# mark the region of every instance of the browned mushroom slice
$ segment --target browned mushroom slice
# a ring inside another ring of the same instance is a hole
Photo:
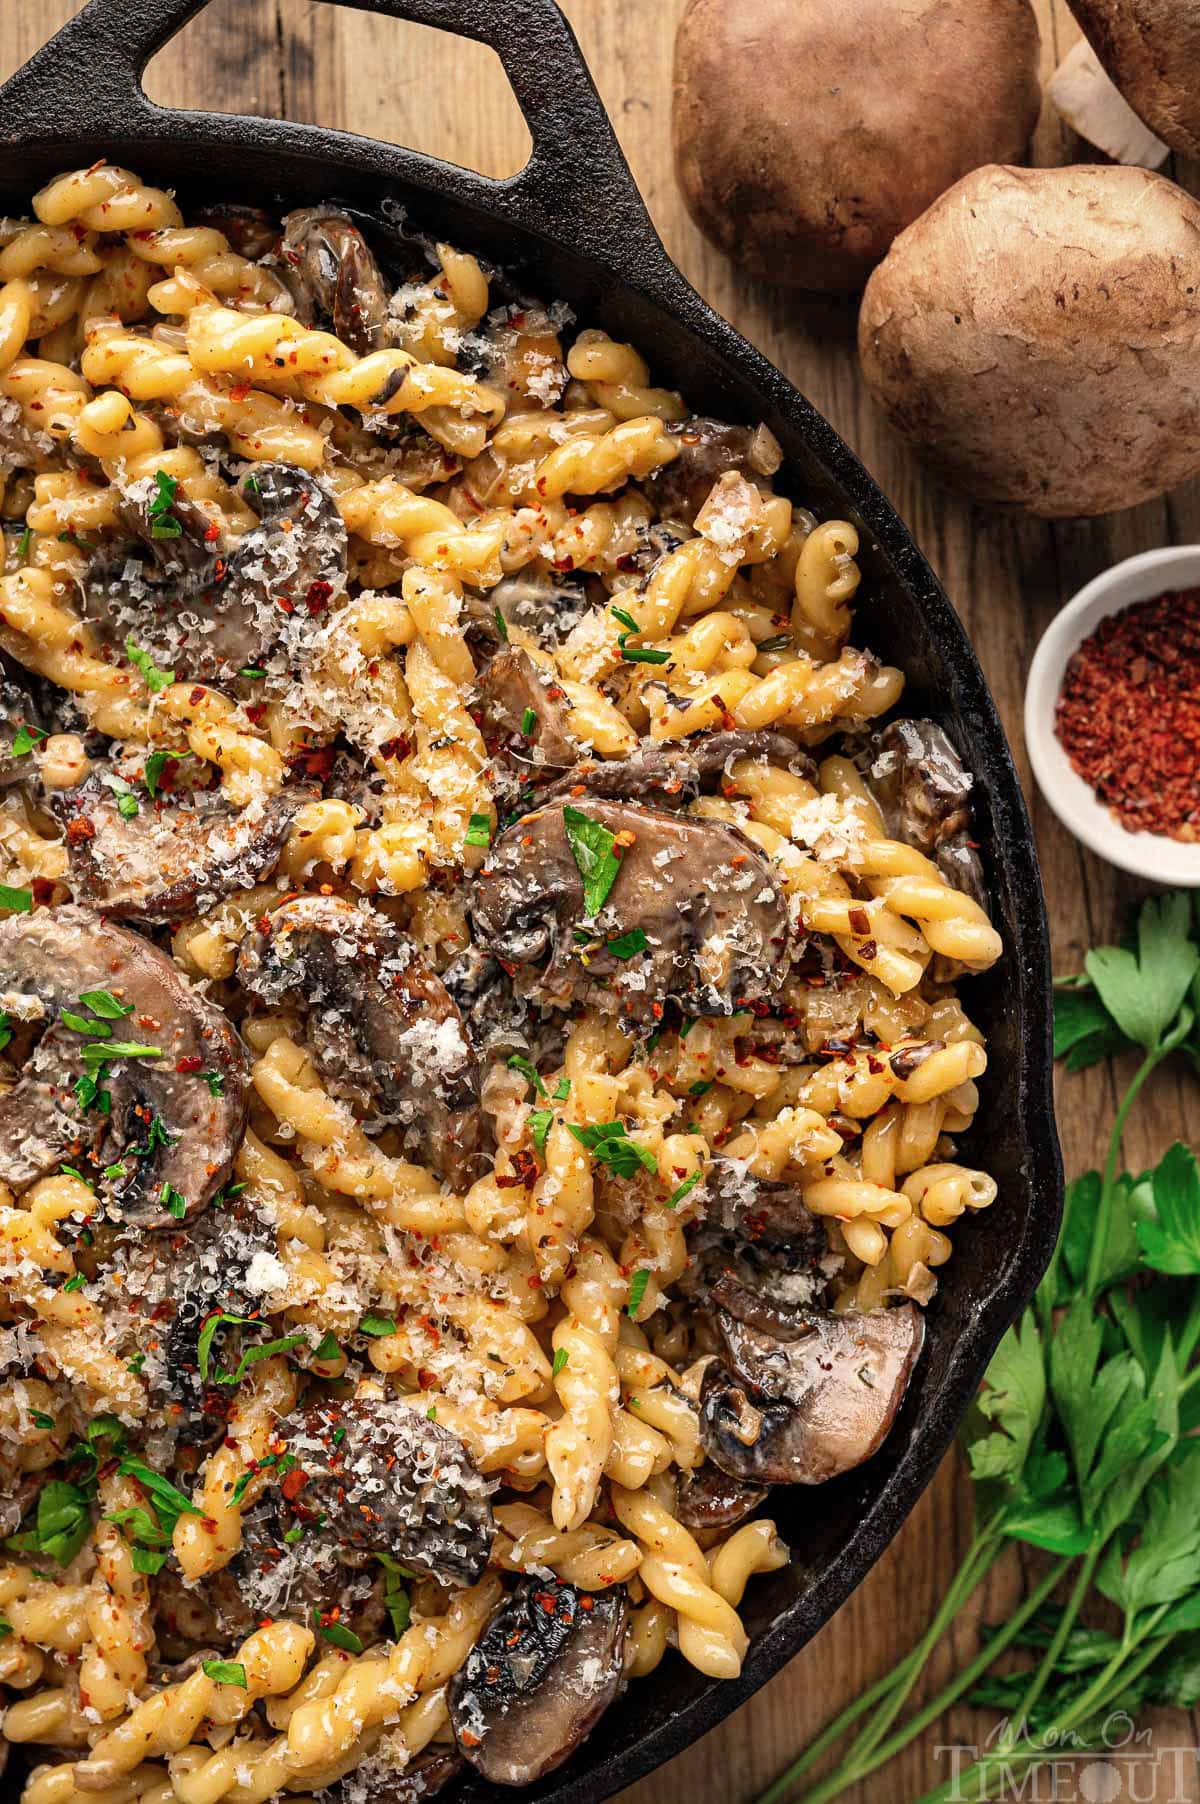
[[[589,1595],[555,1579],[523,1581],[489,1625],[449,1685],[450,1718],[460,1752],[492,1783],[508,1786],[529,1785],[561,1765],[593,1728],[620,1690],[628,1610],[623,1586]]]
[[[474,1584],[488,1565],[495,1529],[488,1495],[492,1487],[476,1467],[462,1441],[448,1429],[396,1399],[368,1396],[321,1402],[280,1423],[278,1431],[299,1464],[277,1495],[277,1531],[280,1537],[295,1529],[310,1564],[334,1573],[338,1565],[362,1565],[380,1552],[451,1587]]]
[[[498,636],[497,614],[506,627],[515,627],[532,635],[540,645],[550,648],[559,645],[586,615],[594,604],[593,584],[599,588],[601,603],[607,600],[607,593],[596,579],[582,579],[525,571],[504,579],[486,594],[486,601],[468,596],[467,607],[475,616],[474,623],[492,637]]]
[[[281,252],[281,273],[299,304],[298,313],[307,323],[324,322],[331,324],[336,335],[361,357],[391,345],[389,293],[374,257],[353,220],[335,207],[320,206],[296,210],[286,216]]]
[[[75,904],[0,921],[0,991],[28,1001],[17,1019],[37,1010],[48,1025],[49,1053],[36,1058],[6,1100],[0,1124],[0,1179],[23,1189],[81,1142],[89,1145],[108,1173],[99,1181],[107,1215],[144,1228],[174,1227],[203,1210],[228,1177],[246,1123],[248,1071],[244,1049],[223,1013],[194,990],[168,957],[145,939]],[[108,1056],[84,1053],[87,1045],[112,1049]],[[102,1091],[108,1097],[108,1113],[93,1107]],[[62,1055],[62,1070],[56,1085],[52,1061]],[[91,1089],[71,1089],[81,1075]],[[33,1162],[29,1150],[35,1141],[41,1150]]]
[[[306,792],[289,789],[239,810],[214,791],[193,791],[142,800],[132,815],[120,807],[126,796],[115,794],[97,774],[76,789],[54,794],[53,811],[65,825],[72,888],[76,898],[112,917],[162,923],[208,908],[232,891],[258,883],[276,867],[297,807],[311,796]]]
[[[710,1460],[705,1460],[697,1469],[682,1474],[678,1486],[674,1513],[681,1524],[692,1531],[732,1528],[753,1513],[768,1495],[765,1487],[749,1485],[723,1471]]]
[[[783,732],[738,730],[709,733],[672,746],[643,741],[629,757],[605,762],[585,761],[563,774],[539,799],[544,803],[585,790],[588,796],[614,800],[650,800],[661,807],[680,808],[687,806],[737,759],[755,759],[813,778],[816,770],[809,755]]]
[[[500,835],[475,882],[471,911],[476,939],[514,970],[515,987],[533,1000],[561,1008],[577,1000],[636,1022],[650,1020],[668,997],[677,1000],[690,1014],[723,1014],[772,996],[787,973],[790,945],[788,906],[775,874],[761,852],[735,827],[627,803],[585,798],[585,809],[561,800],[526,816]],[[578,859],[592,872],[586,893]]]
[[[580,748],[568,730],[565,693],[522,648],[509,645],[493,658],[479,681],[479,697],[485,741],[492,754],[502,756],[525,780],[535,782],[555,777],[576,763]]]
[[[869,741],[869,748],[862,760],[867,766],[873,794],[881,810],[888,833],[934,859],[948,881],[986,905],[981,863],[968,841],[971,830],[970,798],[974,782],[944,730],[931,720],[896,719]]]
[[[382,916],[337,897],[306,895],[292,899],[271,914],[256,933],[243,942],[237,971],[243,985],[271,1006],[300,1004],[308,1009],[308,1039],[314,1060],[333,1090],[400,1130],[408,1148],[456,1186],[470,1184],[484,1166],[484,1121],[478,1105],[478,1070],[457,1010],[442,982],[407,940]]]
[[[720,1310],[715,1318],[727,1364],[715,1362],[705,1371],[701,1397],[701,1437],[709,1457],[731,1476],[753,1483],[821,1483],[856,1467],[876,1452],[893,1424],[923,1342],[923,1317],[912,1304],[860,1315],[805,1311],[797,1323],[807,1331],[785,1342]]]
[[[719,477],[732,470],[753,480],[755,476],[768,478],[779,465],[778,447],[766,432],[697,416],[667,428],[679,449],[679,456],[649,477],[645,487],[664,518],[691,525]]]
[[[386,1738],[381,1750],[357,1764],[353,1772],[323,1794],[332,1804],[404,1804],[424,1804],[435,1797],[464,1770],[465,1761],[455,1748],[433,1744],[414,1757],[401,1767],[389,1759]]]
[[[268,255],[280,240],[280,229],[276,220],[261,207],[222,202],[197,209],[193,215],[195,224],[209,227],[223,233],[237,254],[251,261],[258,261]]]

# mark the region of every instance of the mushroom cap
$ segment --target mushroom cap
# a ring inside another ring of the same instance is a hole
[[[774,994],[785,975],[791,950],[787,900],[767,859],[735,826],[646,807],[584,796],[576,813],[621,839],[620,869],[595,920],[586,915],[583,883],[568,836],[565,811],[575,805],[560,800],[525,816],[499,836],[475,881],[472,910],[475,938],[514,969],[518,988],[534,1000],[565,1007],[573,998],[635,1022],[653,1018],[653,1009],[670,996],[694,1014],[722,1014]],[[645,946],[625,953],[610,950],[613,939],[639,929],[645,935]],[[583,957],[576,930],[597,936]]]
[[[1200,204],[1162,177],[1131,167],[1081,166],[1049,169],[985,168],[966,176],[900,236],[866,287],[859,323],[859,354],[867,385],[898,431],[952,484],[978,500],[1023,508],[1043,517],[1093,516],[1148,500],[1200,471],[1200,284],[1196,281]]]
[[[797,1312],[795,1337],[784,1341],[720,1309],[715,1318],[727,1365],[714,1361],[705,1371],[701,1396],[701,1440],[710,1458],[728,1474],[749,1482],[819,1484],[856,1467],[877,1451],[896,1417],[923,1342],[924,1325],[921,1313],[910,1303],[898,1308],[840,1315],[817,1311]]]
[[[1108,75],[1137,115],[1170,148],[1191,158],[1200,158],[1200,0],[1070,0],[1071,8]]]
[[[673,131],[677,177],[695,223],[728,255],[762,279],[816,291],[856,290],[896,236],[950,185],[980,164],[1021,159],[1040,111],[1038,26],[1027,0],[805,0],[690,0],[676,40]]]
[[[331,1568],[362,1565],[379,1552],[453,1587],[475,1583],[487,1566],[495,1531],[489,1497],[490,1488],[458,1436],[423,1413],[392,1398],[364,1395],[352,1398],[323,1400],[280,1423],[279,1432],[298,1462],[302,1483],[282,1483],[277,1493],[279,1538],[298,1525],[303,1531],[301,1544],[310,1562]]]
[[[395,342],[389,308],[390,294],[376,261],[357,226],[345,212],[327,205],[295,210],[284,218],[285,231],[280,248],[280,268],[305,323],[323,322],[359,356],[366,356]]]
[[[623,1586],[590,1595],[556,1579],[525,1579],[493,1619],[449,1684],[450,1717],[460,1752],[493,1784],[527,1786],[559,1766],[587,1735],[618,1692],[623,1678],[623,1651],[628,1612]]]
[[[21,1189],[54,1168],[75,1144],[105,1142],[94,1156],[124,1163],[124,1173],[104,1181],[107,1214],[145,1228],[174,1228],[204,1209],[226,1181],[244,1132],[248,1103],[248,1063],[243,1046],[223,1013],[192,987],[170,958],[147,940],[75,904],[0,920],[0,992],[36,999],[49,1026],[26,1073],[6,1098],[0,1125],[0,1178]],[[112,1102],[108,1116],[83,1111],[69,1092],[82,1066],[83,1036],[57,1021],[62,1011],[79,1012],[81,995],[105,990],[130,1011],[126,1018],[95,1024],[111,1028],[100,1044],[132,1042],[160,1048],[161,1057],[115,1057],[104,1082]],[[181,1217],[169,1207],[172,1192],[183,1198]],[[221,1080],[210,1089],[205,1072]]]

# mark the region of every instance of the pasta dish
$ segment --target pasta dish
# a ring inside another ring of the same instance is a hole
[[[971,833],[970,777],[940,726],[902,713],[903,675],[853,642],[858,534],[778,492],[782,454],[769,429],[699,417],[627,346],[463,252],[396,227],[379,247],[346,210],[210,207],[186,222],[171,195],[105,163],[53,180],[0,235],[0,1537],[0,1693],[24,1804],[264,1804],[276,1798],[408,1804],[473,1767],[494,1785],[529,1784],[565,1761],[620,1692],[669,1657],[731,1679],[745,1658],[744,1588],[790,1559],[765,1508],[772,1486],[824,1484],[875,1454],[901,1407],[956,1219],[993,1202],[995,1182],[958,1160],[987,1056],[956,987],[1001,954]]]

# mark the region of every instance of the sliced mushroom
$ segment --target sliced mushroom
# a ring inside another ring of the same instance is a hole
[[[209,908],[233,890],[249,887],[270,874],[282,852],[296,810],[312,793],[290,788],[236,810],[216,791],[191,791],[135,801],[136,814],[121,809],[129,790],[117,795],[98,773],[74,790],[55,793],[51,809],[64,824],[73,893],[80,900],[112,917],[162,923]]]
[[[332,325],[334,333],[360,357],[385,348],[394,342],[390,327],[389,293],[375,259],[357,226],[346,213],[326,205],[296,210],[286,216],[280,255],[283,274],[298,304],[298,315],[308,323],[323,322]]]
[[[674,745],[643,741],[629,757],[605,762],[585,761],[563,774],[539,799],[544,803],[585,790],[588,796],[612,800],[650,800],[660,807],[681,808],[687,806],[738,759],[755,759],[813,778],[816,769],[809,755],[783,732],[732,730],[702,735]]]
[[[479,698],[485,742],[493,756],[499,755],[526,782],[534,783],[552,778],[571,767],[579,756],[579,747],[568,730],[565,693],[521,647],[507,646],[492,659],[479,681]]]
[[[528,815],[500,835],[476,879],[471,912],[476,938],[513,970],[517,992],[560,1008],[576,1000],[636,1022],[647,1021],[669,996],[693,1014],[721,1014],[772,996],[786,974],[790,947],[787,903],[777,878],[761,852],[733,825],[588,797],[585,811],[561,800]],[[594,918],[585,912],[585,890],[567,828],[579,845],[586,838],[621,856],[615,880]]]
[[[667,428],[679,449],[678,457],[652,474],[644,486],[664,518],[691,525],[718,478],[731,470],[749,478],[771,476],[779,466],[778,447],[764,430],[729,424],[699,415]]]
[[[0,987],[17,1019],[39,1016],[51,1022],[29,1069],[6,1099],[0,1126],[0,1178],[20,1189],[56,1167],[66,1152],[82,1142],[110,1172],[99,1181],[108,1216],[145,1228],[171,1228],[203,1211],[228,1176],[246,1124],[248,1071],[244,1049],[223,1013],[194,990],[167,956],[145,939],[75,904],[0,921]],[[83,1045],[90,1043],[157,1048],[156,1057],[114,1051],[100,1085],[110,1098],[108,1114],[85,1110],[70,1089],[84,1066]],[[80,997],[104,991],[130,1012],[117,1020],[91,1015]],[[91,1034],[78,1033],[59,1019],[64,1012],[94,1023]]]
[[[192,216],[196,223],[222,232],[238,255],[257,262],[268,255],[280,240],[280,229],[276,220],[265,210],[260,207],[229,202],[222,202],[197,209]]]
[[[950,884],[965,891],[984,904],[985,888],[981,863],[969,840],[971,829],[970,798],[974,782],[944,730],[931,720],[896,719],[871,739],[864,758],[874,794],[890,836],[901,840],[934,859]]]
[[[143,542],[129,546],[93,568],[88,585],[88,616],[112,642],[122,645],[128,635],[181,681],[231,680],[248,670],[260,669],[278,647],[292,660],[302,650],[314,617],[322,615],[346,586],[347,534],[336,504],[322,484],[306,472],[282,463],[255,464],[240,484],[240,494],[261,522],[234,543],[180,494],[170,505],[183,530],[175,538],[155,539],[148,495],[130,516]]]
[[[478,946],[470,945],[442,973],[442,981],[457,1009],[465,1032],[477,1058],[496,1057],[527,1048],[530,1004],[515,993],[511,980],[498,959]]]
[[[857,1467],[877,1451],[895,1420],[923,1341],[923,1316],[910,1304],[899,1308],[839,1315],[817,1310],[797,1311],[798,1336],[784,1342],[720,1309],[715,1317],[726,1364],[715,1361],[705,1371],[701,1394],[701,1439],[710,1458],[730,1476],[754,1483],[818,1484]]]
[[[406,1804],[423,1804],[436,1796],[464,1770],[465,1761],[454,1747],[432,1744],[410,1760],[403,1740],[397,1759],[404,1764],[395,1764],[389,1757],[386,1739],[378,1750],[356,1765],[354,1771],[324,1793],[330,1804]]]
[[[495,1616],[449,1685],[450,1718],[459,1750],[493,1785],[529,1785],[560,1766],[594,1727],[621,1687],[628,1609],[623,1586],[591,1595],[554,1579],[522,1582]]]
[[[525,571],[505,578],[489,592],[477,611],[477,622],[486,632],[497,632],[495,618],[497,611],[506,625],[531,634],[539,644],[549,649],[559,645],[589,612],[596,600],[590,580]]]
[[[242,984],[270,1006],[301,1005],[308,1008],[308,1038],[313,1058],[333,1089],[400,1129],[409,1148],[458,1188],[480,1176],[485,1162],[483,1117],[478,1107],[478,1070],[457,1010],[442,982],[408,941],[382,916],[337,897],[305,895],[284,903],[242,944],[237,970]]]
[[[825,1297],[834,1266],[823,1224],[804,1206],[802,1189],[785,1181],[756,1178],[742,1162],[717,1158],[712,1164],[696,1200],[703,1213],[688,1230],[689,1265],[678,1287],[708,1309],[718,1302],[731,1312],[766,1326],[781,1324],[781,1338],[786,1336],[785,1322],[799,1306],[819,1306]]]
[[[716,1530],[731,1528],[752,1515],[768,1494],[766,1488],[747,1484],[723,1471],[710,1460],[705,1460],[697,1469],[682,1474],[677,1487],[674,1513],[681,1524],[692,1531]]]
[[[275,1493],[279,1537],[298,1527],[309,1564],[361,1566],[380,1552],[451,1587],[475,1584],[487,1566],[495,1531],[488,1485],[457,1436],[422,1412],[390,1397],[364,1395],[354,1398],[325,1400],[280,1423],[278,1431],[299,1463]]]

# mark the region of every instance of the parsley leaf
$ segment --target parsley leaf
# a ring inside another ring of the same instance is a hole
[[[152,695],[158,693],[174,683],[176,674],[172,671],[162,671],[154,663],[150,654],[138,646],[131,633],[125,640],[125,651],[134,667],[139,671]]]
[[[639,1268],[633,1274],[630,1285],[629,1300],[627,1306],[627,1313],[630,1317],[634,1317],[644,1298],[651,1274],[647,1268]]]
[[[587,1126],[568,1123],[568,1130],[593,1156],[596,1161],[610,1168],[617,1176],[631,1177],[641,1168],[653,1172],[658,1166],[652,1150],[629,1138],[624,1123],[614,1121]]]
[[[470,818],[464,844],[477,847],[487,848],[491,842],[491,820],[487,814],[473,813]]]
[[[43,1485],[38,1497],[34,1527],[10,1538],[5,1545],[14,1552],[32,1552],[66,1566],[77,1554],[90,1533],[91,1523],[88,1496],[80,1487],[64,1480],[54,1479]]]
[[[978,1415],[997,1426],[968,1440],[966,1450],[975,1479],[1000,1479],[1014,1484],[1025,1466],[1045,1402],[1046,1386],[1041,1337],[1032,1314],[1028,1313],[1005,1333],[989,1366],[977,1404]]]
[[[553,1111],[547,1108],[532,1111],[527,1119],[535,1147],[539,1154],[543,1154],[548,1132],[553,1120]]]
[[[1130,1039],[1150,1052],[1159,1046],[1178,1017],[1200,964],[1200,947],[1189,938],[1191,903],[1186,893],[1177,892],[1143,904],[1138,919],[1136,952],[1120,946],[1091,949],[1085,959],[1086,972],[1117,1026]]]
[[[351,1653],[357,1654],[363,1652],[363,1643],[358,1635],[339,1622],[324,1623],[319,1608],[313,1606],[311,1622],[322,1637],[333,1645]]]
[[[386,1338],[398,1332],[397,1325],[393,1318],[379,1314],[369,1313],[362,1317],[358,1325],[360,1332],[372,1338]]]
[[[149,512],[152,538],[156,540],[176,539],[182,535],[182,524],[172,509],[178,486],[177,479],[159,469],[155,474],[156,493],[150,501]]]
[[[79,1001],[95,1015],[107,1020],[117,1020],[125,1017],[133,1012],[133,1004],[122,1004],[110,991],[101,989],[81,993]]]
[[[208,1678],[218,1684],[230,1684],[247,1689],[247,1677],[245,1665],[239,1662],[216,1659],[201,1661],[201,1669]]]
[[[508,1068],[519,1071],[526,1079],[537,1095],[544,1097],[547,1093],[544,1083],[536,1068],[531,1061],[522,1055],[513,1053],[507,1061]]]
[[[647,937],[643,929],[638,927],[626,931],[607,943],[607,950],[620,959],[626,960],[647,949],[648,943]]]
[[[551,1378],[557,1378],[569,1363],[569,1353],[567,1349],[561,1347],[555,1350],[552,1366]]]
[[[0,883],[0,908],[15,913],[27,913],[32,911],[33,903],[32,889],[14,888]]]
[[[1065,1058],[1068,1071],[1078,1071],[1128,1049],[1132,1042],[1116,1023],[1098,995],[1091,990],[1057,989],[1054,998],[1054,1031],[1053,1050],[1055,1059]]]
[[[594,819],[569,804],[563,810],[564,830],[583,883],[584,918],[592,918],[604,904],[620,871],[620,860],[615,852],[615,836],[600,822]]]

